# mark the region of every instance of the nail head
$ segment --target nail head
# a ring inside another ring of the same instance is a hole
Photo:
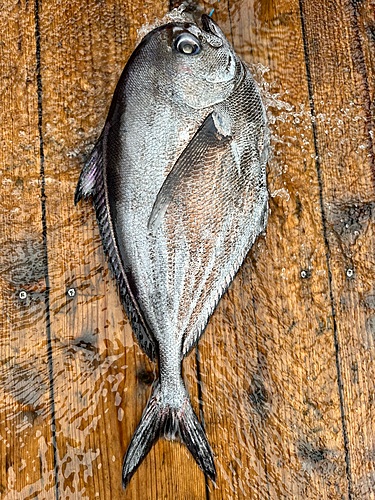
[[[346,274],[348,278],[352,278],[354,274],[354,270],[350,268],[346,270]]]

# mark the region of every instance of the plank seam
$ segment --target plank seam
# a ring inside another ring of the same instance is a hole
[[[42,229],[43,249],[44,271],[46,290],[44,295],[46,311],[46,327],[47,349],[47,357],[49,372],[49,388],[51,404],[51,423],[53,454],[53,462],[55,478],[55,492],[56,500],[59,500],[59,492],[57,454],[56,427],[55,404],[54,396],[53,367],[51,333],[50,308],[50,286],[48,256],[47,235],[46,208],[45,180],[44,159],[44,145],[42,128],[43,126],[43,107],[42,105],[43,93],[41,73],[41,58],[40,33],[39,0],[35,0],[34,10],[35,26],[36,60],[37,93],[38,111],[38,126],[40,153],[40,171],[41,193]]]
[[[261,373],[261,365],[259,344],[258,327],[256,316],[256,309],[254,291],[252,276],[252,272],[250,270],[250,284],[252,300],[253,317],[254,323],[257,358],[258,371]],[[264,471],[267,484],[267,494],[268,500],[271,500],[270,491],[270,485],[269,474],[267,464],[267,458],[265,442],[265,435],[264,430],[265,420],[263,416],[261,416],[262,423],[261,434],[262,447],[264,464]]]
[[[234,42],[232,26],[232,22],[230,10],[230,0],[227,0],[227,5],[228,15],[230,26],[231,40],[232,46],[234,49]]]
[[[303,0],[299,0],[300,18],[304,51],[310,110],[312,119],[312,125],[315,159],[319,190],[319,197],[323,230],[323,235],[326,251],[326,259],[330,299],[334,341],[338,390],[339,394],[342,428],[344,444],[346,468],[346,473],[348,485],[348,499],[352,500],[351,460],[349,448],[349,443],[345,412],[345,404],[343,390],[343,384],[341,370],[341,358],[340,347],[338,337],[336,315],[336,308],[333,293],[333,279],[330,267],[330,251],[327,233],[327,221],[324,208],[323,195],[323,185],[317,137],[315,107],[310,68],[310,64],[303,13]]]
[[[196,361],[197,384],[198,393],[199,409],[200,422],[204,432],[205,432],[205,426],[203,406],[203,401],[202,386],[200,366],[200,354],[199,349],[197,344],[195,349]],[[208,480],[207,476],[205,476],[205,484],[206,500],[210,500],[210,492]]]

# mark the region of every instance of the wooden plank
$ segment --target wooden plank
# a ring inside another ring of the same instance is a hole
[[[91,149],[101,131],[119,75],[134,47],[137,31],[144,23],[162,17],[167,10],[165,2],[127,2],[120,4],[113,2],[100,3],[93,1],[86,4],[79,2],[42,4],[40,15],[43,98],[43,131],[45,158],[51,313],[51,327],[54,340],[54,377],[60,494],[76,498],[144,499],[179,498],[183,499],[202,498],[205,490],[204,478],[184,446],[160,441],[152,450],[124,493],[121,484],[122,459],[149,397],[151,383],[155,376],[155,368],[134,342],[130,327],[119,301],[117,291],[104,257],[92,206],[83,202],[75,209],[73,202],[74,192],[85,153]],[[194,365],[192,359],[185,370],[192,397],[197,390],[196,381],[190,382]],[[68,290],[75,290],[75,297],[69,297]]]
[[[1,250],[0,259],[1,304],[0,309],[0,399],[0,495],[3,500],[13,500],[55,498],[54,469],[54,453],[50,414],[51,404],[51,385],[47,342],[45,260],[43,235],[40,175],[36,62],[35,22],[33,9],[24,1],[16,3],[7,1],[2,3],[0,21],[0,145],[0,168],[1,172],[0,195]]]
[[[372,0],[316,3],[280,0],[228,2],[204,2],[203,7],[218,21],[245,60],[271,68],[263,77],[260,66],[256,71],[271,108],[274,156],[267,175],[272,196],[267,234],[258,241],[212,319],[199,347],[198,367],[192,355],[185,363],[185,377],[197,413],[200,403],[209,440],[215,452],[219,476],[217,487],[206,486],[201,472],[182,444],[158,442],[124,493],[120,481],[122,458],[146,403],[156,370],[136,345],[103,254],[91,204],[73,207],[73,194],[83,160],[100,133],[118,76],[134,47],[137,28],[168,11],[168,2],[89,2],[85,3],[3,3],[0,21],[1,127],[1,156],[0,215],[2,224],[0,265],[2,281],[0,351],[2,365],[0,384],[0,499],[158,499],[162,498],[203,499],[370,499],[374,497],[374,309],[374,165],[373,161],[374,73],[374,13]],[[44,259],[43,221],[47,228],[48,276]],[[38,114],[42,121],[43,152],[39,147]],[[287,96],[275,98],[270,95],[288,90]],[[20,289],[27,291],[27,299],[19,300]],[[295,106],[290,112],[281,101]],[[53,338],[48,346],[46,332]]]
[[[373,73],[372,61],[364,56],[362,47],[367,43],[359,29],[360,14],[351,2],[341,1],[334,5],[322,1],[317,9],[311,9],[307,1],[302,3],[307,44],[306,49],[311,81],[310,89],[312,109],[316,119],[314,126],[316,141],[317,166],[321,176],[321,197],[325,220],[325,234],[329,257],[332,293],[332,306],[335,312],[335,325],[341,381],[341,396],[346,437],[347,458],[350,481],[349,498],[373,498],[375,493],[373,459],[375,412],[373,407],[375,358],[374,353],[374,332],[372,322],[374,306],[374,248],[375,236],[373,223],[375,202],[374,191],[375,182],[374,153],[372,140],[371,99],[368,76]],[[324,53],[324,58],[319,57],[319,52]]]
[[[269,112],[275,121],[271,123],[274,157],[269,166],[268,179],[271,193],[270,214],[266,237],[259,240],[213,318],[201,346],[205,402],[204,411],[207,431],[216,453],[220,471],[219,488],[213,491],[209,498],[264,498],[271,499],[310,498],[346,498],[348,494],[344,439],[339,396],[325,245],[321,230],[322,219],[319,201],[319,182],[314,159],[315,155],[310,112],[299,4],[295,1],[285,2],[263,2],[231,3],[229,14],[216,8],[214,15],[227,17],[231,22],[234,45],[248,63],[260,63],[271,70],[265,75],[270,94],[288,92],[281,100],[294,106],[291,112],[275,100]]]

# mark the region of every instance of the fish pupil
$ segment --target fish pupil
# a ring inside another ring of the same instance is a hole
[[[193,52],[193,48],[191,44],[185,43],[182,47],[182,51],[187,54],[191,54]]]

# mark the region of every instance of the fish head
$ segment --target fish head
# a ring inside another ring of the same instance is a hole
[[[147,57],[153,66],[158,78],[157,90],[160,97],[160,92],[178,104],[185,105],[198,109],[209,107],[227,99],[239,85],[243,79],[245,71],[242,62],[235,53],[219,26],[206,15],[202,15],[202,27],[192,23],[170,23],[156,29],[148,35],[149,43],[144,47],[149,53]]]

